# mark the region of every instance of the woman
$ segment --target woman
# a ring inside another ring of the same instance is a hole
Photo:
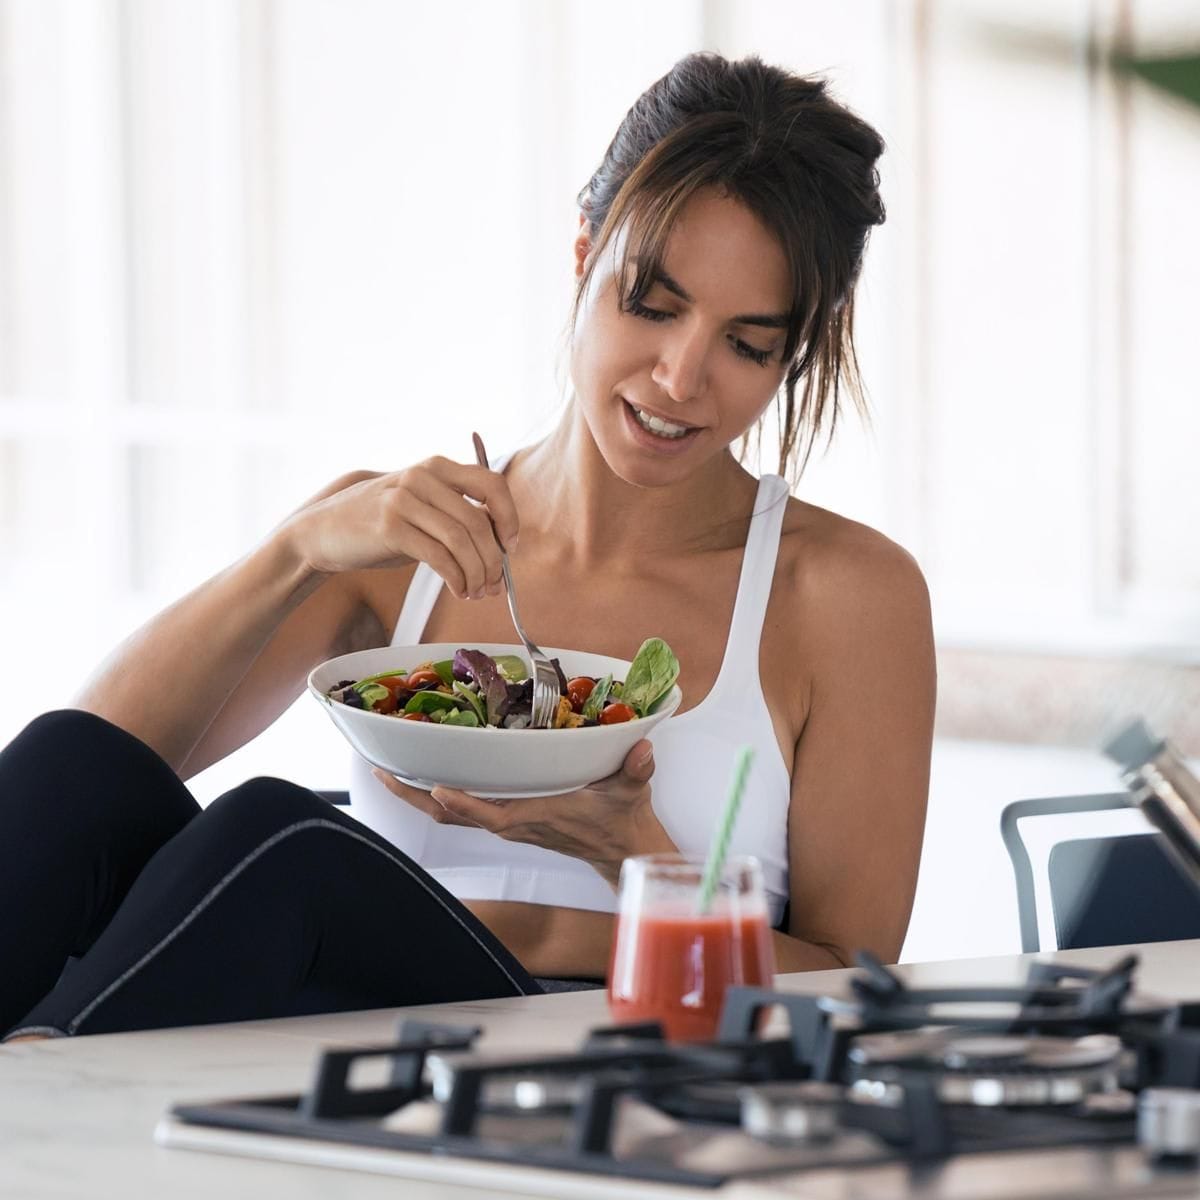
[[[304,505],[250,553],[155,618],[120,646],[69,710],[38,717],[0,756],[0,845],[25,849],[0,875],[0,1031],[31,1037],[537,992],[561,980],[602,981],[612,932],[613,887],[624,856],[674,848],[703,849],[711,832],[734,745],[748,741],[759,752],[734,845],[763,859],[780,971],[838,967],[863,946],[892,961],[901,948],[914,891],[924,820],[935,689],[927,590],[912,558],[877,532],[793,498],[779,476],[751,477],[731,451],[778,400],[784,470],[835,420],[840,388],[857,386],[851,334],[853,293],[870,227],[883,219],[875,165],[883,146],[875,132],[828,97],[822,84],[762,64],[699,53],[682,60],[635,103],[581,196],[571,348],[572,400],[552,435],[489,469],[439,457],[396,472],[345,475]],[[182,781],[246,743],[289,707],[314,663],[381,643],[511,641],[490,514],[510,555],[526,623],[539,641],[630,658],[644,636],[664,636],[681,661],[682,712],[633,748],[619,773],[567,797],[487,803],[448,789],[424,793],[362,768],[354,781],[353,818],[284,780],[253,779],[200,811]],[[145,686],[169,662],[170,688]]]

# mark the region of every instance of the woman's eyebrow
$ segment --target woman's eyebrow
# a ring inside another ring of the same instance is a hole
[[[731,318],[730,324],[750,325],[771,328],[788,328],[790,321],[788,314],[743,314]],[[680,284],[664,270],[660,268],[653,273],[652,281],[659,283],[669,291],[687,303],[692,303],[693,299]]]

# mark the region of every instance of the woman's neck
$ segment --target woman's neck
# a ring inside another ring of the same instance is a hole
[[[676,484],[657,488],[637,487],[621,479],[608,467],[576,405],[571,404],[556,428],[544,440],[518,456],[509,474],[525,531],[545,549],[579,570],[602,570],[686,551],[693,552],[741,545],[756,490],[756,481],[727,450]]]

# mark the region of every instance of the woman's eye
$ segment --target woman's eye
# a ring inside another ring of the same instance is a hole
[[[739,355],[750,360],[763,367],[768,366],[773,352],[760,350],[738,339],[732,339],[735,350]]]
[[[660,322],[668,319],[672,314],[659,310],[650,308],[638,301],[631,299],[626,303],[626,311],[634,315],[651,321]]]
[[[761,350],[739,339],[730,337],[730,342],[739,356],[753,362],[762,367],[769,366],[773,351]],[[630,299],[625,306],[625,311],[640,318],[655,322],[661,322],[670,319],[674,314],[646,306],[638,300]]]

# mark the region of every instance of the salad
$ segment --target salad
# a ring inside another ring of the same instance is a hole
[[[477,649],[459,648],[452,659],[420,663],[411,669],[397,669],[360,679],[340,681],[327,692],[329,699],[357,708],[402,719],[466,727],[518,729],[529,727],[532,717],[532,678],[525,662],[517,655],[490,656]],[[600,678],[581,676],[566,678],[557,659],[551,660],[558,674],[560,694],[552,728],[571,728],[622,723],[649,715],[671,691],[679,675],[679,662],[663,639],[651,638],[642,643],[623,681],[614,680],[611,674]]]

